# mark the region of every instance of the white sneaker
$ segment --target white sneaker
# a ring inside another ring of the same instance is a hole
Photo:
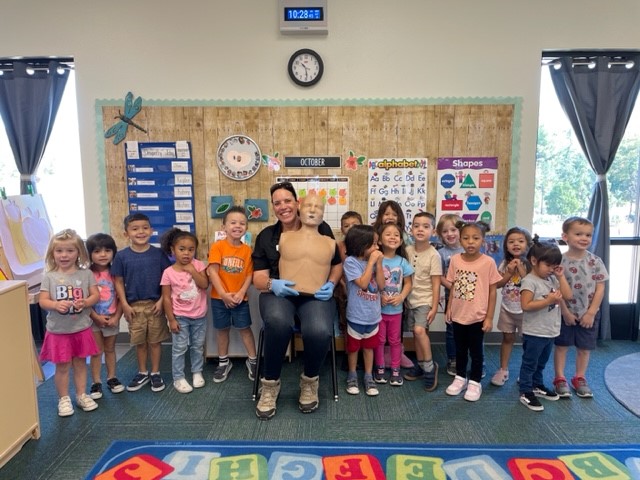
[[[459,395],[467,386],[467,379],[456,375],[453,381],[450,385],[446,390],[446,394],[452,396]]]
[[[205,381],[201,372],[195,372],[197,373],[193,373],[193,380],[192,378],[194,388],[201,388],[205,386]]]
[[[499,368],[496,372],[491,379],[491,384],[495,385],[496,386],[502,386],[508,381],[509,377],[509,372],[510,371]]]
[[[64,396],[59,399],[58,408],[58,415],[62,417],[70,416],[74,414],[74,410],[69,396]]]
[[[86,393],[82,393],[81,395],[76,398],[76,402],[79,407],[84,411],[89,412],[87,411],[92,411],[98,408],[98,404],[88,395]]]
[[[466,393],[465,391],[464,399],[471,402],[474,402],[479,400],[482,393],[482,387],[480,383],[470,380],[468,383]]]
[[[180,393],[186,394],[192,392],[193,388],[184,378],[180,378],[180,379],[174,381],[173,384],[175,389]]]

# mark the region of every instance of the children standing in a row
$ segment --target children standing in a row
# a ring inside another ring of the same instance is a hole
[[[466,389],[464,397],[466,401],[478,401],[482,392],[481,381],[483,365],[483,339],[484,333],[491,331],[496,301],[497,282],[503,277],[498,273],[494,259],[480,252],[488,226],[482,222],[470,223],[459,222],[457,226],[460,231],[460,242],[465,252],[452,256],[446,278],[451,285],[451,292],[445,316],[447,322],[452,322],[456,351],[456,375],[452,383],[446,390],[447,395],[457,395]],[[467,363],[470,355],[471,361],[471,370],[467,382]]]
[[[99,407],[96,403],[86,392],[87,374],[86,357],[100,353],[92,332],[91,307],[99,301],[99,294],[93,274],[86,269],[89,259],[84,242],[75,231],[67,229],[51,237],[45,256],[45,273],[40,286],[39,301],[40,307],[48,311],[45,336],[40,355],[40,361],[50,361],[55,364],[54,382],[59,397],[58,408],[58,415],[63,417],[72,415],[74,411],[69,392],[70,371],[72,367],[76,396],[76,403],[83,411],[92,411]]]
[[[162,249],[175,258],[175,263],[164,270],[160,281],[164,311],[166,315],[172,335],[172,372],[174,388],[181,393],[189,393],[195,388],[201,388],[206,384],[202,374],[204,362],[204,347],[206,332],[207,292],[209,282],[205,272],[205,264],[194,258],[199,242],[193,233],[174,228],[163,234]],[[184,369],[187,349],[190,353],[193,388],[186,379]]]

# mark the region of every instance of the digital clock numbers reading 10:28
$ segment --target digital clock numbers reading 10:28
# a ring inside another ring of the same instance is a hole
[[[319,7],[304,7],[292,8],[284,7],[284,20],[296,22],[297,21],[324,21],[324,15],[323,8]]]

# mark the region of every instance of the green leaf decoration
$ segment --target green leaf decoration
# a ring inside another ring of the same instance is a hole
[[[216,214],[222,214],[226,212],[231,206],[231,204],[229,203],[221,203],[216,209]]]

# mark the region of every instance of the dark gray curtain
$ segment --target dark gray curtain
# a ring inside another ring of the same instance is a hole
[[[613,162],[633,109],[640,86],[640,55],[622,57],[598,56],[580,60],[567,56],[559,58],[560,68],[550,67],[551,78],[561,105],[567,115],[588,162],[597,176],[593,189],[587,217],[594,223],[594,238],[591,251],[602,259],[608,270],[610,266],[610,255],[609,208],[606,175]],[[611,339],[611,328],[609,308],[609,282],[606,282],[605,295],[601,309],[602,316],[599,335],[601,339]],[[589,68],[588,62],[595,62],[595,68]]]
[[[44,65],[49,68],[38,68],[30,74],[26,70],[31,67],[30,62],[15,60],[12,71],[4,71],[0,78],[0,112],[15,159],[16,165],[21,175],[20,190],[21,194],[36,193],[34,177],[45,150],[55,119],[69,74],[68,68],[58,73],[59,62],[51,61]]]

